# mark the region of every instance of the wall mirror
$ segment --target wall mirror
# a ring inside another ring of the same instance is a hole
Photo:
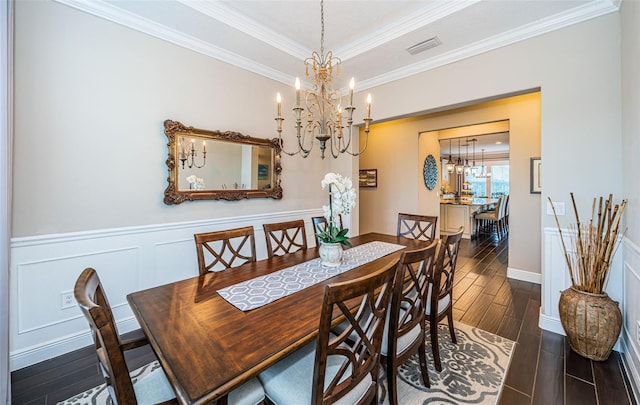
[[[224,132],[213,130],[206,130],[188,127],[177,121],[165,120],[164,130],[168,140],[168,157],[166,161],[168,169],[168,185],[165,191],[164,202],[168,204],[178,204],[188,200],[220,199],[227,200],[238,200],[246,198],[282,198],[281,177],[281,145],[277,138],[271,139],[256,138],[231,131]]]

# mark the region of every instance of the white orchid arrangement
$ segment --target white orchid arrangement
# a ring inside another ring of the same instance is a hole
[[[322,189],[329,188],[329,204],[322,207],[328,224],[325,230],[315,235],[324,243],[339,243],[346,246],[351,246],[347,237],[348,229],[340,229],[339,224],[339,218],[341,214],[349,214],[356,203],[356,193],[352,185],[352,181],[348,178],[335,173],[327,173],[321,183]]]
[[[204,181],[203,178],[200,178],[194,175],[189,175],[186,179],[190,186],[190,189],[196,189],[194,190],[204,189],[205,187]]]

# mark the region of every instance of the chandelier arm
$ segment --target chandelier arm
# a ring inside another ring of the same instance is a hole
[[[368,136],[370,131],[369,130],[368,125],[372,119],[370,118],[364,120],[368,123],[367,124],[365,128],[365,144],[363,148],[356,153],[353,153],[349,151],[344,152],[352,156],[358,156],[363,153],[366,149],[368,145]]]

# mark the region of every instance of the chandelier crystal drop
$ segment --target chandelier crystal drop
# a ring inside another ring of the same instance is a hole
[[[325,53],[324,46],[324,1],[321,0],[321,41],[320,52],[313,51],[312,55],[305,60],[305,75],[309,77],[310,69],[313,76],[313,87],[309,90],[301,90],[300,80],[296,78],[295,85],[296,101],[293,110],[297,140],[297,151],[291,152],[282,149],[283,153],[291,156],[299,154],[304,158],[309,156],[315,144],[313,137],[319,141],[322,159],[325,159],[325,152],[328,147],[333,158],[337,158],[341,154],[346,153],[353,156],[359,155],[366,150],[368,142],[369,127],[372,120],[370,115],[371,103],[371,94],[367,98],[366,116],[364,122],[365,141],[362,149],[355,153],[348,151],[352,141],[353,123],[353,113],[356,108],[353,105],[354,77],[350,80],[347,100],[343,100],[340,91],[333,88],[333,72],[335,67],[336,78],[340,76],[340,58],[333,56],[331,51]],[[282,115],[282,99],[279,92],[276,99],[277,103],[277,129],[279,141],[282,142],[282,126],[284,119]],[[347,125],[343,127],[343,118]],[[354,136],[358,136],[357,128]]]

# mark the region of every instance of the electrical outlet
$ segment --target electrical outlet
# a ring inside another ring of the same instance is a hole
[[[563,202],[558,202],[554,201],[553,204],[553,208],[554,206],[557,215],[560,216],[564,216],[565,214],[565,203]],[[547,215],[553,215],[553,210],[550,202],[547,202]]]
[[[61,301],[61,309],[66,309],[72,307],[74,307],[76,304],[74,297],[73,291],[65,291],[67,292],[62,292],[60,293]]]

